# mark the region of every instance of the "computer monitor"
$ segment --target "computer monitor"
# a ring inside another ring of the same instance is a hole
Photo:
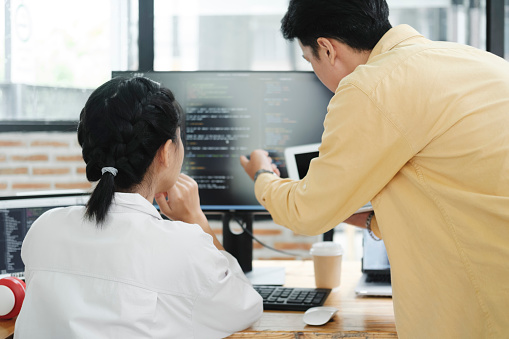
[[[251,271],[252,249],[252,239],[248,234],[233,234],[228,226],[231,219],[243,219],[248,230],[252,228],[252,213],[267,213],[254,196],[253,183],[240,164],[240,155],[248,155],[253,149],[264,149],[268,151],[284,177],[288,176],[283,152],[287,147],[320,142],[323,131],[323,122],[327,113],[327,107],[333,93],[324,86],[313,72],[301,71],[162,71],[140,72],[114,71],[112,77],[122,76],[126,77],[143,76],[160,83],[172,91],[185,112],[185,126],[182,132],[185,149],[183,171],[198,182],[201,206],[205,212],[221,212],[223,216],[223,246],[238,259],[245,272]]]
[[[172,91],[185,112],[185,128],[183,135],[186,150],[183,171],[195,179],[199,185],[201,206],[204,211],[263,211],[264,209],[255,198],[252,181],[240,166],[239,157],[259,148],[268,150],[281,172],[282,177],[288,177],[284,160],[284,148],[291,146],[320,142],[323,131],[323,123],[327,110],[327,106],[333,94],[319,80],[312,72],[293,72],[229,71],[155,72],[113,72],[113,76],[144,76],[160,83]]]
[[[62,207],[76,205],[85,205],[88,200],[88,194],[84,193],[65,193],[56,191],[52,193],[49,192],[19,196],[8,196],[0,197],[0,278],[4,276],[20,274],[24,272],[24,265],[21,258],[21,246],[26,234],[35,220],[46,211],[56,207]]]

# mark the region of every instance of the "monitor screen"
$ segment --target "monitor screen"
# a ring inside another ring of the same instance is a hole
[[[88,199],[88,195],[80,193],[74,194],[60,194],[48,195],[10,196],[0,197],[0,276],[24,272],[24,266],[21,257],[21,246],[26,234],[35,220],[46,211],[56,207],[62,207],[74,205],[85,205]]]
[[[144,76],[160,83],[172,91],[185,112],[185,127],[183,133],[186,153],[182,171],[194,178],[199,186],[202,209],[223,211],[228,210],[265,210],[255,199],[252,181],[240,166],[239,156],[248,154],[255,149],[264,149],[268,151],[281,172],[281,177],[288,177],[284,160],[284,151],[286,147],[320,142],[323,131],[323,126],[328,104],[333,94],[319,80],[313,72],[290,71],[286,72],[240,71],[221,71],[171,72],[156,71],[152,72],[113,72],[112,76]]]

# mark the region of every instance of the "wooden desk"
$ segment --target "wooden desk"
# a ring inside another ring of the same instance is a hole
[[[360,262],[343,262],[341,286],[333,290],[325,303],[326,306],[333,306],[339,309],[330,322],[322,326],[310,326],[305,324],[302,319],[304,312],[274,311],[265,311],[261,319],[251,327],[243,331],[235,333],[227,338],[270,338],[279,339],[332,338],[336,339],[341,338],[397,338],[394,317],[392,298],[378,298],[356,297],[354,289],[361,275]],[[286,278],[285,285],[293,287],[315,287],[312,261],[306,260],[304,261],[257,261],[253,262],[254,267],[281,266],[286,267]]]
[[[0,320],[0,337],[1,339],[12,338],[14,331],[15,319],[11,319],[9,320]]]
[[[227,338],[262,338],[285,339],[332,338],[336,339],[343,338],[374,338],[378,339],[397,338],[394,318],[392,298],[376,298],[356,297],[354,290],[355,286],[361,275],[360,262],[343,262],[341,286],[332,291],[325,304],[339,309],[331,321],[324,326],[308,326],[302,320],[303,312],[275,311],[265,311],[261,319],[250,328],[232,335]],[[293,287],[314,287],[314,277],[312,261],[268,261],[258,260],[253,263],[253,267],[285,266],[286,272],[286,285]],[[13,334],[15,320],[0,320],[0,339],[8,338]]]

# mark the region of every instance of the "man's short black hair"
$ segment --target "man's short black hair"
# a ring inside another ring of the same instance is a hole
[[[335,39],[359,51],[371,51],[384,34],[392,27],[388,20],[389,12],[388,6],[385,0],[291,0],[286,14],[281,21],[281,30],[285,39],[292,40],[296,38],[305,46],[311,46],[314,55],[318,57],[318,49],[317,38],[322,37]]]

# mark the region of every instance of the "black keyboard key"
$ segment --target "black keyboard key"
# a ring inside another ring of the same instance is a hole
[[[306,288],[299,288],[277,287],[269,285],[254,285],[255,290],[264,298],[264,310],[279,310],[300,311],[304,311],[312,307],[322,306],[331,291],[330,289]]]

